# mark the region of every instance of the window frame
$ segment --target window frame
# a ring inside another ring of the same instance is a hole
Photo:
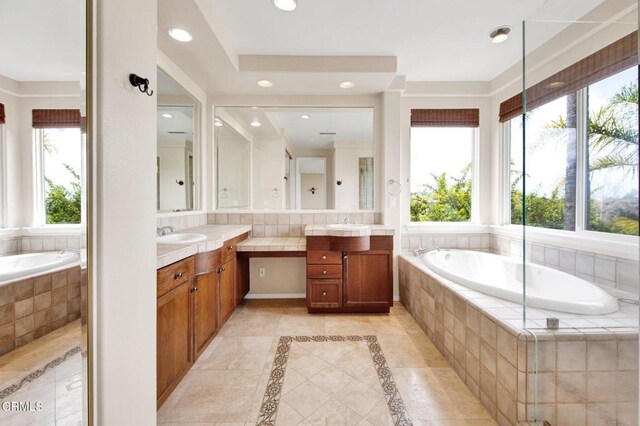
[[[549,237],[555,238],[559,237],[575,239],[588,245],[591,241],[608,244],[636,245],[638,236],[588,230],[585,223],[588,194],[586,193],[588,174],[586,163],[588,144],[588,87],[577,90],[577,127],[576,131],[577,145],[576,215],[575,230],[553,229],[528,225],[524,226],[526,233],[531,235],[544,238]],[[511,136],[510,132],[511,120],[500,123],[501,150],[502,154],[501,163],[501,211],[502,217],[499,223],[507,230],[522,229],[522,225],[511,223],[511,195],[510,186]],[[601,249],[594,244],[591,249],[606,252],[611,251],[611,247],[606,246]]]
[[[479,149],[480,127],[465,127],[472,130],[471,165],[471,169],[470,173],[471,179],[471,215],[468,221],[411,221],[410,207],[411,193],[411,163],[409,160],[408,167],[409,171],[407,179],[408,191],[408,197],[406,207],[408,214],[407,229],[433,228],[437,228],[441,230],[448,228],[460,229],[460,227],[475,227],[479,224],[480,210],[479,190],[478,185],[480,173],[479,160]],[[409,135],[408,158],[411,159],[411,125],[409,125]]]

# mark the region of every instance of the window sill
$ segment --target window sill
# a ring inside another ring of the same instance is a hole
[[[591,231],[575,231],[552,230],[548,229],[531,227],[527,226],[524,234],[527,242],[536,243],[547,244],[579,251],[584,251],[597,254],[618,257],[637,261],[639,256],[639,240],[637,236],[632,236],[602,233]],[[520,239],[523,237],[523,227],[518,225],[505,225],[501,226],[490,226],[490,232],[494,235]]]
[[[490,232],[490,227],[487,225],[476,224],[468,222],[412,222],[404,227],[404,233],[431,233],[436,234],[441,233],[445,234],[449,233],[464,233],[475,234],[486,233]]]
[[[81,224],[74,224],[72,225],[49,225],[30,227],[26,227],[21,229],[24,236],[55,235],[80,235],[85,229],[85,225]]]

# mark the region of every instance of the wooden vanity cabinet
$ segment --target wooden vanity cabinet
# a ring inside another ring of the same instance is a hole
[[[358,312],[365,313],[388,312],[393,303],[393,236],[369,236],[367,241],[355,238],[343,237],[307,236],[307,308],[310,313],[333,312]],[[336,251],[342,246],[344,251]]]
[[[217,250],[212,252],[199,253],[195,257],[196,280],[193,295],[193,307],[194,311],[193,320],[193,332],[194,360],[196,360],[213,338],[218,331],[219,319],[219,315],[218,298],[219,300],[218,278],[220,265],[221,251]]]

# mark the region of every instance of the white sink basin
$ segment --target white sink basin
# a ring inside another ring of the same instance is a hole
[[[171,233],[164,236],[157,236],[157,243],[164,244],[182,244],[200,242],[206,240],[207,238],[204,234],[191,233]]]
[[[371,228],[367,225],[359,224],[330,224],[326,227],[330,229],[349,231],[354,231],[365,230]]]

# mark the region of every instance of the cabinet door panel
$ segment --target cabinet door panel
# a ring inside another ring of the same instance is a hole
[[[345,306],[390,306],[390,299],[392,296],[391,255],[387,253],[378,253],[374,252],[362,253],[358,253],[348,252],[344,260],[344,294]]]
[[[192,280],[177,287],[157,300],[157,398],[161,404],[188,370],[192,363],[191,353],[192,349],[190,328],[191,296]]]
[[[218,323],[217,294],[217,274],[214,272],[197,277],[194,295],[195,304],[194,327],[194,338],[196,359],[199,356],[217,330]]]
[[[236,291],[235,268],[235,258],[232,258],[224,263],[222,266],[219,279],[220,279],[220,324],[222,325],[235,308],[236,302]]]

